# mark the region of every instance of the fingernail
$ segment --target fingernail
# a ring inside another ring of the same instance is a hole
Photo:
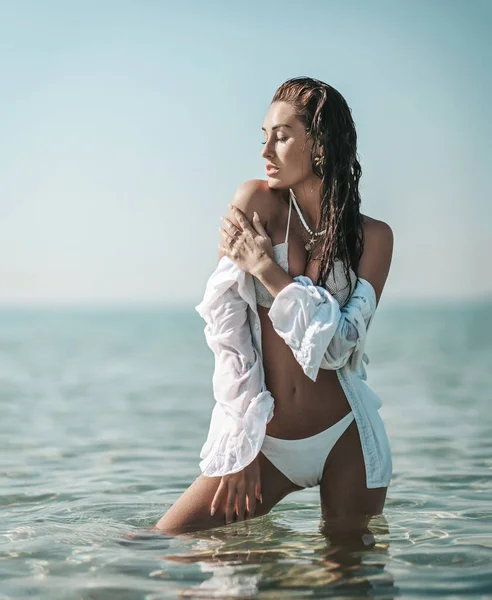
[[[260,502],[262,503],[263,502],[262,498],[262,494],[260,492]]]
[[[257,213],[258,212],[254,211],[254,218],[257,219],[259,218]]]
[[[211,516],[213,516],[215,512],[215,508],[212,507],[210,513]]]

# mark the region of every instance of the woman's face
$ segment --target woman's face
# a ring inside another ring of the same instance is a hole
[[[311,153],[312,141],[307,137],[307,133],[303,124],[295,115],[293,107],[288,103],[281,101],[273,102],[268,111],[262,128],[265,139],[263,150],[261,154],[266,161],[268,184],[270,188],[289,188],[315,176],[311,166]],[[268,165],[274,165],[277,169],[269,170]]]

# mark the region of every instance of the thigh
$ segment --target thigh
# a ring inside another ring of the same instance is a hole
[[[210,515],[210,507],[214,496],[220,483],[221,477],[210,477],[200,474],[156,524],[153,528],[170,535],[176,535],[218,527],[225,525],[225,515],[226,493],[222,498],[222,503],[213,516]],[[263,503],[257,501],[255,515],[257,517],[265,515],[283,498],[290,493],[302,489],[287,478],[260,452],[259,458],[261,485]]]
[[[370,489],[366,487],[366,474],[361,442],[355,418],[339,439],[327,458],[320,484],[320,496],[322,516],[326,524],[334,529],[339,528],[343,530],[365,528],[371,517],[382,513],[386,496],[387,488],[374,488]]]

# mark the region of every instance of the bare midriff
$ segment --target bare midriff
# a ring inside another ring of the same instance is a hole
[[[337,422],[351,410],[335,370],[320,369],[316,381],[312,381],[304,372],[294,356],[292,351],[274,329],[266,307],[258,306],[259,315],[262,328],[262,347],[266,386],[274,398],[274,415],[271,421],[267,424],[266,433],[274,437],[288,439],[298,439],[317,434]]]
[[[274,398],[274,415],[271,421],[267,424],[266,433],[274,437],[288,439],[298,439],[314,435],[326,429],[344,417],[351,409],[335,370],[319,369],[316,381],[312,381],[303,371],[293,354],[291,349],[277,333],[268,314],[269,308],[257,305],[261,325],[262,349],[266,386]],[[289,248],[288,253],[289,273],[292,277],[303,273],[316,282],[319,265],[319,260],[312,260],[306,264],[306,254],[298,217],[293,209],[289,232]],[[284,191],[280,193],[269,191],[275,194],[272,211],[266,229],[272,240],[273,245],[284,241],[288,214],[288,194]],[[315,246],[314,256],[320,256]]]

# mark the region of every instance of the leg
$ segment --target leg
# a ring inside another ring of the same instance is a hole
[[[216,527],[225,526],[225,507],[226,497],[223,495],[223,504],[212,517],[210,513],[210,505],[220,482],[220,477],[211,478],[200,474],[157,523],[153,528],[170,535],[177,535]],[[286,477],[260,452],[259,459],[263,503],[257,502],[256,506],[255,517],[262,516],[266,514],[282,499],[291,492],[302,489],[294,484]]]
[[[381,488],[367,489],[366,484],[366,474],[361,443],[355,419],[345,431],[334,446],[326,461],[320,486],[320,496],[323,525],[323,531],[331,535],[354,538],[364,534],[371,534],[367,527],[371,517],[382,513],[386,496],[387,488]]]

